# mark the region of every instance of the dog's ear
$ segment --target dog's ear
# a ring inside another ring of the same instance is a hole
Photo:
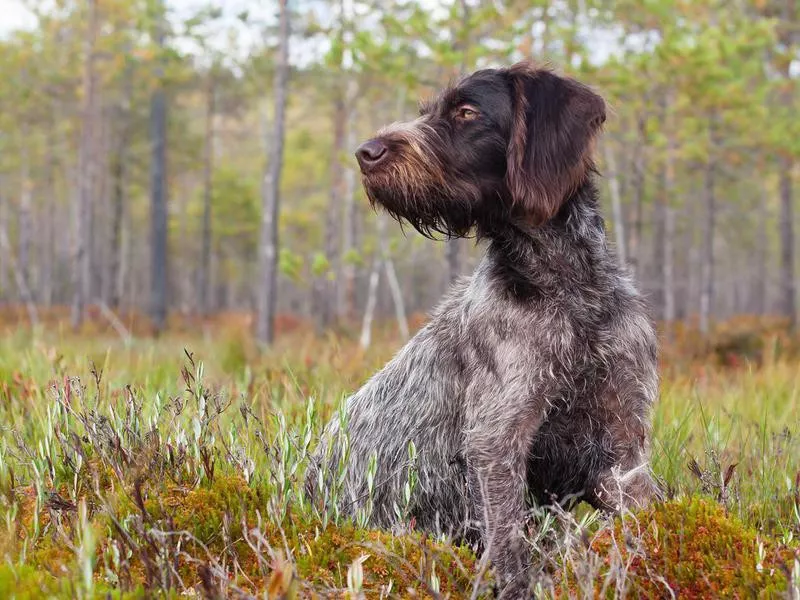
[[[574,80],[557,75],[546,69],[538,69],[527,63],[520,63],[508,69],[512,93],[513,117],[507,154],[506,184],[510,193],[514,210],[522,213],[535,225],[543,224],[555,215],[565,200],[582,184],[593,167],[592,154],[593,139],[606,119],[605,103],[602,98],[586,86]]]

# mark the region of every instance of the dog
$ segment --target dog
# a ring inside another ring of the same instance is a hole
[[[344,405],[344,418],[334,418],[325,429],[305,481],[311,501],[321,502],[321,491],[341,472],[340,513],[352,516],[369,504],[369,524],[391,528],[405,508],[419,530],[474,541],[490,558],[502,597],[528,597],[530,553],[522,533],[531,498],[541,505],[577,497],[609,512],[644,505],[662,496],[649,467],[652,406],[658,394],[656,334],[643,299],[609,247],[599,206],[592,147],[606,119],[606,102],[589,86],[527,61],[507,68],[477,70],[423,106],[417,119],[387,126],[355,151],[369,202],[429,237],[474,235],[488,247],[472,276],[457,283],[433,311],[427,324]],[[414,486],[411,495],[407,483],[413,467]]]

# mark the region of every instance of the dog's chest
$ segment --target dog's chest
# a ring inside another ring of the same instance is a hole
[[[575,299],[553,298],[524,302],[515,301],[499,290],[478,282],[477,289],[466,290],[460,309],[458,349],[463,367],[465,383],[472,389],[488,387],[499,388],[513,386],[521,392],[558,397],[577,390],[586,392],[604,378],[618,346],[622,345],[627,333],[615,319],[595,317],[597,313],[611,314],[611,310],[595,304],[591,315]]]

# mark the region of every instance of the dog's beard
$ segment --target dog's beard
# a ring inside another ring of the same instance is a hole
[[[418,138],[412,138],[413,143],[395,148],[396,156],[380,171],[363,176],[363,183],[370,202],[374,209],[378,204],[392,217],[401,223],[408,223],[424,236],[433,239],[438,233],[449,238],[467,236],[475,223],[474,209],[480,201],[480,191],[477,185],[462,180],[452,181],[447,175],[446,167],[430,149],[429,145]]]
[[[440,234],[448,238],[467,236],[475,223],[473,212],[476,188],[469,186],[459,186],[459,190],[443,184],[436,185],[418,180],[410,182],[387,170],[387,173],[363,178],[365,190],[373,208],[381,207],[393,218],[402,224],[407,223],[427,238],[434,239]]]

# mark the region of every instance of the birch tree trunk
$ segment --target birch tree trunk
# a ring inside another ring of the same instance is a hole
[[[356,251],[356,246],[358,213],[356,203],[357,168],[352,160],[344,175],[344,214],[343,243],[342,284],[339,289],[342,294],[342,316],[348,321],[354,320],[356,316],[356,266],[353,255]],[[352,107],[349,113],[346,147],[349,152],[355,148],[357,141],[356,133],[357,113],[354,104],[356,100],[357,86],[351,81],[352,87],[348,94],[348,105]]]
[[[377,303],[377,299],[382,261],[380,254],[377,254],[374,258],[369,278],[367,299],[362,324],[360,339],[360,347],[365,350],[371,345],[371,336],[372,324]],[[378,215],[377,219],[383,219],[384,215]]]
[[[447,285],[448,288],[453,285],[460,275],[462,270],[461,251],[462,240],[459,238],[454,238],[446,240]]]
[[[674,212],[671,205],[674,176],[674,155],[673,141],[669,138],[661,170],[661,179],[656,201],[655,211],[654,260],[658,281],[656,303],[658,317],[665,323],[669,323],[675,320],[674,253],[673,249],[674,229]],[[669,94],[663,94],[661,104],[662,122],[667,123],[671,118],[671,110]]]
[[[205,315],[211,310],[210,293],[210,274],[212,235],[212,204],[214,160],[214,139],[215,99],[216,93],[214,76],[210,73],[207,88],[206,118],[205,131],[206,137],[205,142],[203,176],[204,185],[203,200],[202,235],[201,261],[198,282],[198,293],[200,300],[200,312]]]
[[[113,142],[112,127],[113,119],[101,110],[99,132],[97,138],[95,168],[96,175],[93,196],[96,200],[93,204],[91,232],[90,238],[93,243],[90,264],[90,271],[93,275],[90,292],[88,297],[94,301],[106,302],[108,298],[107,293],[110,287],[111,273],[110,261],[111,257],[110,247],[111,243],[110,192],[112,183],[110,178],[112,149]]]
[[[79,155],[79,166],[77,172],[77,191],[73,216],[74,226],[73,295],[71,321],[73,329],[77,330],[83,323],[91,277],[90,268],[89,238],[90,234],[94,169],[94,154],[93,149],[95,133],[96,111],[95,39],[97,32],[97,0],[88,0],[88,26],[84,48],[84,70],[83,77],[84,99]]]
[[[20,169],[20,190],[18,214],[18,234],[17,267],[27,289],[33,294],[31,287],[31,263],[30,259],[32,230],[32,200],[33,184],[30,171],[30,155],[27,144],[28,133],[27,126],[23,125],[24,139],[20,158],[21,162]]]
[[[317,277],[315,281],[316,316],[317,328],[320,332],[330,326],[336,303],[338,283],[336,277],[340,264],[340,254],[342,221],[341,217],[344,179],[342,160],[346,133],[347,111],[344,87],[337,83],[334,100],[333,123],[334,136],[330,164],[330,192],[326,215],[324,250],[328,269]]]
[[[668,113],[665,120],[667,127],[667,143],[663,185],[665,222],[663,275],[664,301],[664,321],[668,324],[674,323],[676,317],[675,260],[674,246],[675,232],[675,210],[673,206],[675,174],[676,146],[674,136],[674,130],[671,125],[673,120],[671,108],[668,108]],[[668,326],[667,331],[672,331]]]
[[[152,148],[151,167],[151,292],[150,304],[152,322],[156,334],[162,332],[166,324],[167,312],[167,298],[168,220],[166,186],[166,98],[162,83],[160,81],[152,95],[150,119]],[[165,44],[165,7],[162,0],[158,0],[158,13],[156,27],[156,44],[161,52]],[[163,71],[160,65],[157,69],[157,77],[161,78]]]
[[[709,124],[709,153],[704,187],[705,207],[703,234],[702,277],[700,304],[699,326],[701,333],[706,334],[710,331],[710,325],[714,296],[714,273],[715,269],[714,244],[716,209],[715,187],[716,169],[715,165],[717,148],[717,139],[716,124],[712,118]]]
[[[108,264],[110,272],[106,278],[107,289],[104,294],[109,307],[114,310],[118,309],[124,286],[124,265],[125,261],[123,243],[123,226],[125,219],[127,199],[129,149],[131,133],[131,119],[132,75],[130,66],[126,66],[123,88],[123,97],[116,111],[119,129],[114,156],[111,163],[112,191],[109,258]]]
[[[57,234],[56,223],[59,206],[59,193],[57,189],[55,178],[56,168],[56,162],[53,149],[56,144],[56,140],[54,135],[49,134],[46,151],[45,166],[46,171],[45,182],[46,196],[43,200],[44,207],[40,213],[40,218],[45,230],[41,256],[42,265],[41,274],[41,282],[39,288],[39,302],[48,307],[53,304],[55,264],[56,256],[56,238]],[[58,121],[54,118],[52,130],[54,130]],[[54,116],[60,112],[54,109]]]
[[[754,289],[755,294],[753,304],[753,309],[756,314],[763,315],[767,314],[767,287],[769,267],[768,260],[768,233],[767,229],[768,217],[768,192],[765,185],[763,191],[763,195],[759,200],[756,207],[757,217],[755,281]]]
[[[609,142],[604,143],[604,151],[606,162],[608,169],[608,179],[612,205],[612,213],[614,228],[616,251],[619,262],[623,267],[627,267],[627,252],[625,240],[626,240],[618,170],[616,158]]]
[[[8,217],[10,200],[7,195],[4,176],[0,173],[0,235],[7,239],[8,233]],[[4,252],[0,252],[0,302],[8,302],[10,299],[8,282],[9,284],[9,265],[10,257]]]
[[[263,186],[261,235],[260,244],[260,271],[262,279],[259,290],[259,302],[256,326],[256,337],[261,344],[268,345],[273,344],[275,333],[275,316],[277,300],[277,287],[279,239],[278,222],[280,206],[279,201],[280,175],[282,171],[286,100],[288,83],[289,16],[287,0],[279,0],[279,45],[274,78],[275,112],[271,143],[271,159],[266,169]]]
[[[641,115],[637,123],[638,136],[633,165],[633,180],[634,200],[633,215],[630,230],[630,241],[628,245],[628,260],[632,274],[635,279],[641,276],[641,245],[645,183],[645,150],[646,142],[645,115]]]
[[[110,258],[108,262],[109,273],[106,280],[108,287],[104,295],[110,308],[115,309],[119,306],[122,292],[121,275],[123,259],[122,236],[122,231],[125,214],[125,208],[127,192],[127,142],[123,137],[118,143],[117,150],[112,165],[113,191],[111,213]]]
[[[666,317],[666,291],[665,280],[667,256],[666,252],[667,246],[667,206],[668,200],[666,196],[666,160],[660,165],[660,177],[654,200],[653,221],[653,267],[655,286],[652,296],[652,303],[655,315],[658,320],[664,321]],[[666,112],[664,103],[661,108]]]
[[[795,258],[793,192],[792,181],[794,162],[793,157],[788,153],[783,155],[780,161],[780,243],[781,264],[780,303],[782,314],[788,319],[790,330],[794,333],[797,329],[796,283]],[[783,25],[781,40],[787,49],[793,52],[796,58],[800,36],[800,30],[797,26],[798,8],[797,0],[783,0],[781,14]],[[783,68],[784,90],[781,95],[781,102],[789,115],[795,108],[792,80],[792,64],[797,61],[785,60]]]
[[[17,286],[20,299],[26,308],[31,325],[36,326],[38,323],[38,312],[32,296],[18,263],[13,254],[6,230],[0,228],[0,253],[4,254],[8,257],[13,275]]]
[[[403,342],[409,338],[409,329],[404,302],[401,289],[392,260],[387,256],[383,261],[387,276],[387,280],[395,309],[395,313],[398,326],[398,330]]]
[[[780,225],[781,271],[781,312],[789,321],[790,330],[795,331],[797,327],[796,287],[794,256],[795,252],[794,245],[794,223],[792,173],[793,163],[789,157],[784,157],[781,162],[780,185],[780,204],[781,208]]]

